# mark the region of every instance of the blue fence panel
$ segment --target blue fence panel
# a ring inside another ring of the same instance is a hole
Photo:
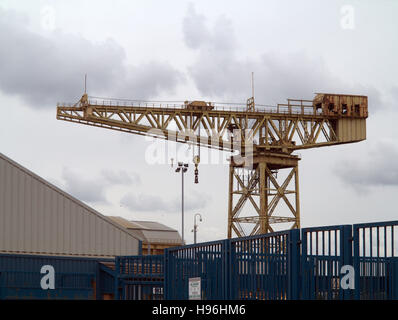
[[[67,257],[28,255],[0,254],[0,299],[95,299],[100,297],[100,290],[97,285],[98,279],[98,259]],[[55,289],[42,289],[41,284],[41,280],[45,274],[41,274],[41,268],[45,265],[51,265],[54,269]]]
[[[116,262],[118,274],[122,277],[128,277],[132,276],[137,277],[141,276],[146,277],[163,277],[164,269],[164,255],[142,255],[140,256],[122,256],[116,257]]]
[[[230,277],[229,281],[230,287],[230,293],[229,298],[234,299],[278,300],[293,299],[297,298],[297,283],[298,261],[297,257],[299,240],[299,230],[291,230],[289,231],[279,232],[242,238],[231,239]]]
[[[40,282],[43,275],[37,272],[0,271],[0,279],[1,287],[4,289],[1,295],[1,299],[72,299],[76,300],[87,299],[95,299],[93,285],[95,279],[95,274],[93,273],[86,274],[66,273],[57,273],[55,277],[55,289],[51,290],[43,290],[40,286]]]
[[[385,222],[360,224],[353,225],[354,241],[354,255],[355,283],[356,287],[355,294],[355,299],[370,299],[374,300],[383,299],[398,299],[398,272],[397,258],[398,254],[395,235],[398,230],[398,221]]]
[[[164,283],[164,255],[142,255],[140,256],[124,256],[116,257],[115,267],[116,271],[115,276],[115,299],[132,300],[159,300],[163,299]]]
[[[165,249],[165,259],[167,267],[166,274],[166,284],[165,291],[166,299],[177,300],[188,300],[189,296],[188,287],[190,278],[195,278],[199,277],[201,280],[201,297],[203,300],[226,299],[227,295],[227,289],[226,285],[230,264],[226,262],[228,258],[227,253],[228,240],[224,240],[179,247]]]
[[[99,285],[101,296],[98,298],[102,299],[104,295],[114,295],[115,289],[115,270],[104,264],[100,263],[99,266]]]
[[[301,299],[323,299],[327,300],[344,299],[349,299],[354,293],[349,290],[343,290],[340,285],[341,271],[341,267],[345,265],[352,265],[352,240],[351,231],[352,227],[349,225],[334,226],[307,228],[302,229],[302,234],[301,239],[302,243],[301,260]]]

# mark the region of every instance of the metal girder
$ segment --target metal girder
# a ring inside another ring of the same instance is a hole
[[[280,223],[295,222],[297,218],[293,217],[269,217],[269,223],[271,224]],[[248,217],[243,217],[235,218],[234,220],[235,222],[244,223],[251,223],[255,222],[257,223],[260,219],[260,217],[258,216],[252,216]]]
[[[275,231],[272,225],[283,223],[290,223],[292,228],[300,228],[300,222],[299,193],[298,178],[298,164],[299,158],[292,156],[287,159],[291,162],[286,162],[285,156],[279,155],[273,155],[265,157],[254,157],[254,167],[250,169],[234,165],[231,161],[229,180],[228,237],[231,238],[234,234],[239,237],[257,234],[261,234]],[[289,216],[280,216],[275,213],[281,199],[286,205]],[[255,215],[243,215],[243,209],[248,200],[251,205],[246,205],[254,209]],[[286,170],[287,174],[282,181],[278,181],[274,173],[275,170]],[[294,199],[288,199],[289,194]]]
[[[305,109],[275,112],[274,110],[247,110],[216,108],[209,110],[192,110],[183,106],[170,105],[158,106],[114,105],[87,100],[85,105],[75,106],[57,105],[57,119],[143,135],[148,135],[163,139],[172,139],[179,142],[187,142],[212,148],[224,150],[243,150],[248,143],[274,151],[288,153],[295,150],[325,146],[342,143],[335,132],[337,118],[333,116],[326,117],[310,108],[311,112]],[[231,128],[238,130],[235,137],[235,144],[231,143]],[[198,130],[201,126],[203,135],[199,137]]]

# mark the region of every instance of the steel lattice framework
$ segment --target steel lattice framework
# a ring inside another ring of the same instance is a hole
[[[197,132],[200,125],[206,135],[200,137],[195,135],[195,140],[204,145],[223,150],[232,150],[228,136],[231,128],[242,132],[242,141],[251,139],[261,141],[260,145],[267,150],[271,149],[286,152],[303,149],[331,145],[339,143],[333,123],[333,117],[327,119],[315,109],[307,106],[298,110],[258,109],[254,111],[247,111],[231,108],[227,110],[223,108],[205,111],[191,110],[182,107],[158,106],[141,106],[111,105],[112,101],[102,101],[102,105],[97,101],[92,101],[88,106],[70,107],[63,105],[58,105],[57,119],[90,125],[137,134],[155,136],[159,138],[172,139],[176,137],[178,142],[187,142],[193,133]],[[297,134],[299,144],[294,139]]]
[[[136,134],[185,143],[190,143],[220,150],[239,151],[239,158],[231,157],[229,179],[228,236],[232,238],[233,232],[238,236],[266,233],[274,231],[271,225],[279,223],[291,223],[291,228],[300,228],[300,218],[298,170],[299,156],[291,153],[298,150],[356,142],[366,139],[367,96],[324,94],[317,94],[314,100],[298,100],[288,99],[288,103],[275,106],[264,106],[254,105],[254,99],[248,101],[247,107],[226,107],[200,101],[186,102],[182,104],[154,104],[100,99],[94,101],[85,94],[76,105],[57,104],[57,119]],[[288,216],[278,216],[275,209],[282,201],[289,210]],[[254,215],[244,215],[242,209],[248,199],[255,211]],[[287,175],[283,181],[278,181],[276,173],[281,170],[287,171]],[[249,229],[243,225],[252,225]]]

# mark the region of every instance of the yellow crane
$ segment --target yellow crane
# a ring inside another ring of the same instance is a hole
[[[254,103],[254,96],[248,99],[246,105],[239,107],[232,105],[228,106],[202,101],[186,101],[180,104],[159,104],[135,101],[95,99],[85,93],[77,104],[71,105],[57,104],[57,119],[130,133],[164,139],[238,153],[230,158],[229,172],[228,223],[228,237],[261,234],[275,231],[273,225],[280,223],[288,223],[290,228],[300,228],[299,176],[298,167],[300,156],[293,151],[357,142],[366,140],[366,120],[368,116],[368,100],[366,96],[322,93],[316,93],[314,100],[287,99],[287,103],[274,106],[259,105]],[[247,215],[242,208],[249,203],[254,214]],[[277,208],[282,203],[286,204],[284,210],[278,213]],[[194,163],[198,165],[200,158],[196,157]]]

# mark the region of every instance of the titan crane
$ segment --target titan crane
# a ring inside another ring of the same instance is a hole
[[[274,106],[256,105],[253,97],[248,99],[246,104],[241,108],[234,106],[227,107],[204,101],[187,101],[178,105],[138,103],[133,101],[113,100],[108,101],[104,99],[94,100],[85,93],[77,104],[71,105],[57,104],[57,119],[130,133],[186,143],[234,152],[229,161],[228,237],[261,234],[273,232],[276,224],[288,223],[291,228],[300,228],[299,178],[298,163],[301,158],[295,151],[306,149],[358,142],[366,139],[366,119],[368,115],[368,100],[366,96],[322,93],[316,93],[314,100],[287,99],[287,103]],[[196,167],[199,162],[199,156],[194,158]],[[277,209],[283,204],[284,210],[279,213]],[[250,207],[249,214],[242,207]]]

